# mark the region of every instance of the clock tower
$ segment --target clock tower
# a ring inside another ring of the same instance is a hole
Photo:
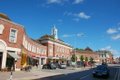
[[[58,39],[58,31],[56,27],[55,26],[52,28],[51,35],[56,39]]]

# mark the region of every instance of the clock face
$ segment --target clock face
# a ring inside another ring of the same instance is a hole
[[[0,34],[2,34],[4,29],[4,25],[2,24],[0,24]]]

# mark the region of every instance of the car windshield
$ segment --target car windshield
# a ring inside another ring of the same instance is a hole
[[[104,66],[97,66],[97,68],[95,69],[100,70],[104,70],[108,69]]]

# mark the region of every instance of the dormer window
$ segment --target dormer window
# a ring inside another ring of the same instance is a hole
[[[15,29],[11,28],[10,31],[9,41],[13,43],[16,43],[17,39],[17,32],[19,32]]]

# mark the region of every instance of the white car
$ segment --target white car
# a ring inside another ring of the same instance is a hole
[[[63,63],[59,65],[61,66],[58,68],[62,69],[66,69],[67,65],[66,67],[66,64]]]

